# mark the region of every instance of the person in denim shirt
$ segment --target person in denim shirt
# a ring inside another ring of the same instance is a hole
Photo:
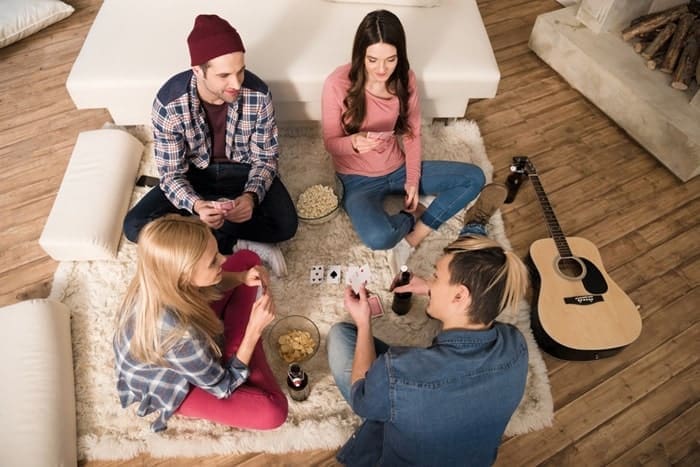
[[[170,78],[159,90],[153,104],[152,117],[155,161],[161,181],[126,215],[123,232],[130,241],[137,242],[140,230],[149,222],[168,213],[195,214],[212,229],[222,254],[230,254],[239,238],[238,247],[255,250],[279,277],[286,274],[286,265],[280,251],[274,244],[293,237],[297,229],[298,221],[295,208],[287,190],[278,177],[278,131],[270,92],[266,84],[245,67],[245,49],[238,33],[228,22],[216,15],[198,15],[187,40],[192,68]],[[229,203],[217,203],[222,198]]]
[[[450,244],[437,262],[434,277],[428,280],[413,276],[408,286],[397,287],[394,291],[428,295],[430,299],[425,313],[442,322],[442,329],[428,348],[390,346],[372,336],[370,311],[364,286],[357,295],[348,287],[345,292],[345,306],[355,323],[337,323],[330,330],[327,339],[329,365],[340,392],[364,422],[337,454],[338,461],[351,466],[375,465],[466,466],[490,465],[495,461],[503,432],[524,393],[528,364],[528,354],[525,340],[519,330],[511,325],[494,321],[503,310],[515,310],[527,287],[527,272],[522,262],[514,253],[505,250],[496,242],[484,236],[465,236]]]

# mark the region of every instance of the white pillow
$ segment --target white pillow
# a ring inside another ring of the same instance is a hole
[[[2,0],[0,7],[0,47],[6,46],[32,34],[46,27],[71,15],[74,11],[73,7],[58,0]]]
[[[325,0],[328,1],[340,3],[359,3],[363,4],[370,3],[398,6],[432,7],[439,6],[440,4],[440,0]]]

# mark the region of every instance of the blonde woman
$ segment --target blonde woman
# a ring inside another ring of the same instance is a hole
[[[216,241],[209,228],[197,218],[168,215],[147,224],[139,235],[137,269],[119,312],[114,344],[118,394],[123,408],[137,402],[137,415],[143,416],[160,411],[151,428],[157,432],[166,429],[168,419],[174,414],[205,419],[231,426],[253,429],[273,429],[284,423],[287,415],[287,399],[280,389],[268,365],[260,340],[263,330],[275,318],[275,305],[267,289],[268,275],[256,253],[243,249],[227,259],[219,253]],[[258,288],[264,292],[257,299]]]

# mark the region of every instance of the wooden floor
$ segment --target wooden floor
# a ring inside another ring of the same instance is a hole
[[[556,411],[553,428],[505,440],[496,465],[700,465],[700,384],[698,361],[700,354],[700,287],[700,177],[683,184],[529,50],[526,43],[537,15],[560,7],[554,0],[478,0],[502,75],[497,98],[470,103],[466,116],[478,122],[498,180],[505,180],[512,155],[523,154],[532,158],[566,235],[585,237],[598,245],[610,276],[639,304],[644,323],[641,337],[617,356],[594,362],[565,362],[546,356]],[[0,50],[0,175],[0,306],[48,294],[56,264],[43,253],[37,242],[57,191],[78,132],[101,127],[110,117],[105,110],[76,110],[65,89],[66,78],[101,2],[97,0],[66,0],[77,8],[71,17],[31,37]],[[524,256],[531,242],[548,235],[532,188],[524,187],[515,203],[504,208],[508,235],[516,251]],[[257,454],[196,459],[201,465],[336,465],[333,450],[280,455]],[[153,459],[143,455],[127,465],[193,465],[194,459]],[[123,465],[109,462],[88,462],[90,466]]]

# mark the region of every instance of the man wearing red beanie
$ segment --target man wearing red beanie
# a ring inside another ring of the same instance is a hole
[[[233,247],[253,249],[278,277],[287,273],[284,258],[275,243],[292,238],[296,232],[298,221],[292,200],[278,176],[278,132],[269,89],[261,79],[245,68],[245,49],[239,33],[225,20],[216,15],[203,15],[196,16],[193,28],[187,39],[192,68],[170,78],[158,92],[153,105],[152,116],[155,158],[161,181],[128,212],[124,222],[124,233],[129,240],[136,242],[140,231],[151,220],[173,212],[198,215],[202,221],[212,228],[222,254],[231,254]]]

